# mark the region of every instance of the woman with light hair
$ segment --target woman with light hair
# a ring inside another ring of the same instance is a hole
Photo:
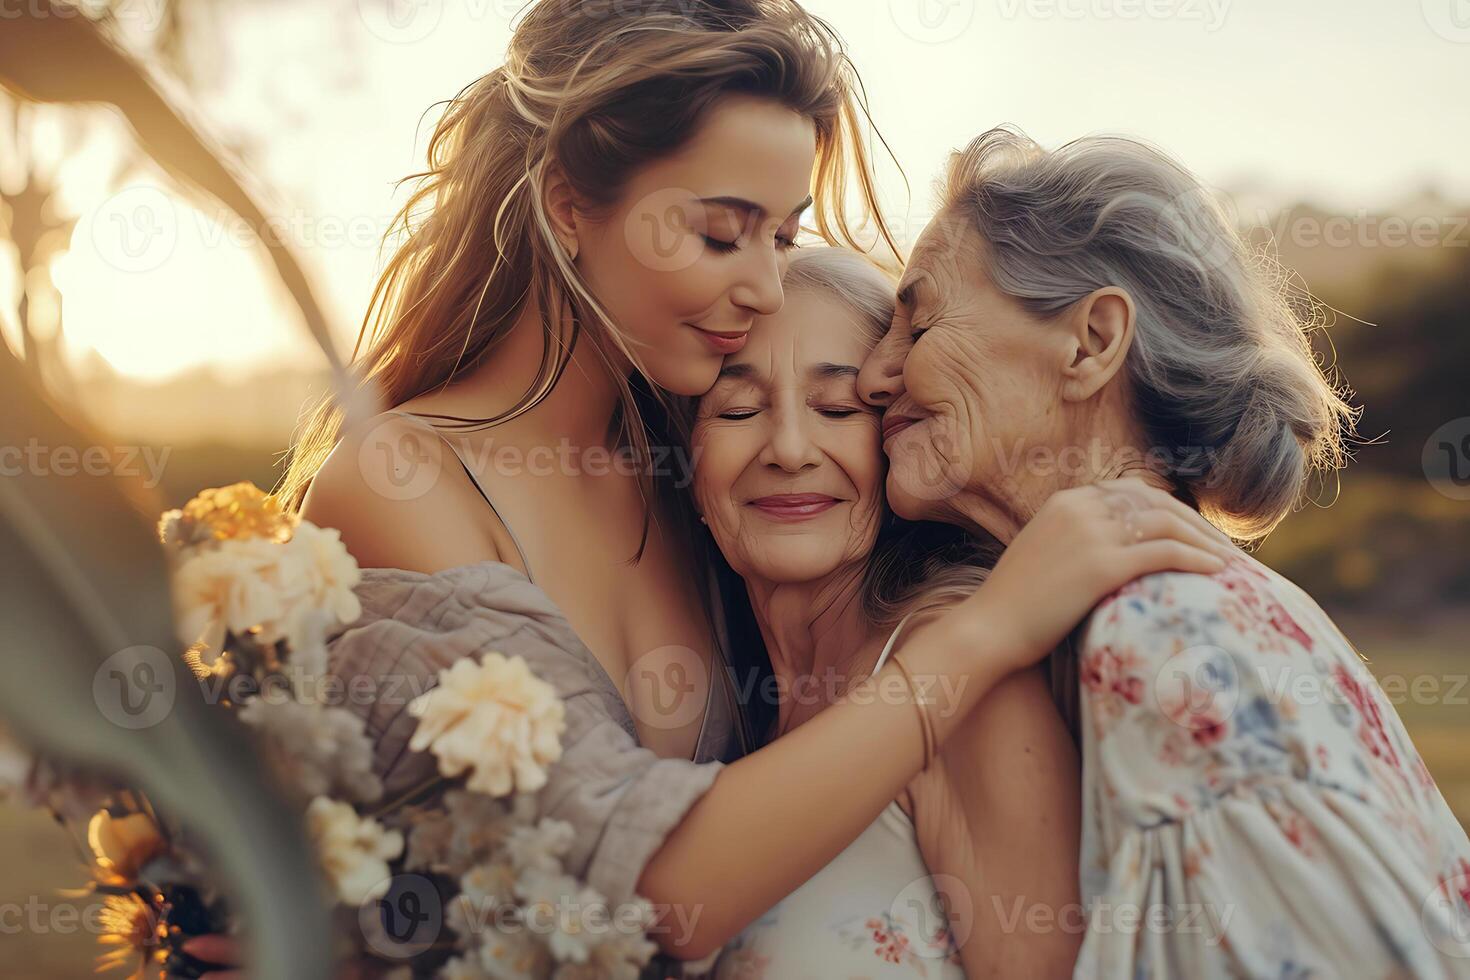
[[[1085,138],[1048,153],[1013,131],[987,131],[951,159],[939,214],[917,243],[905,272],[891,329],[862,369],[861,392],[883,415],[889,505],[904,518],[941,520],[1015,543],[1055,498],[1130,473],[1174,494],[1244,543],[1257,542],[1297,505],[1311,474],[1340,466],[1355,413],[1312,355],[1306,322],[1191,175],[1156,151],[1123,138]],[[1437,977],[1470,974],[1466,903],[1470,890],[1470,846],[1388,701],[1356,652],[1310,597],[1242,552],[1218,573],[1144,575],[1101,603],[1076,633],[1075,659],[1059,663],[1060,688],[1078,697],[1082,768],[1081,888],[1087,930],[1076,969],[1077,977]],[[1070,919],[1053,908],[1037,920],[1026,900],[995,908],[1025,928],[1067,928]],[[1115,516],[1140,536],[1171,516],[1133,514],[1121,503]],[[962,863],[933,870],[965,877],[984,895],[984,881]],[[915,806],[960,806],[915,790]],[[1043,606],[1057,595],[1043,586],[1028,601]]]

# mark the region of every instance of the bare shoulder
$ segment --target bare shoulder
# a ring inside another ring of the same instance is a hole
[[[314,478],[303,502],[302,516],[320,526],[336,528],[349,551],[362,567],[391,567],[431,573],[484,560],[501,560],[492,534],[485,521],[487,509],[450,448],[426,424],[386,412],[343,434]]]

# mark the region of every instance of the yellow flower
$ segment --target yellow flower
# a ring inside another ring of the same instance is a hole
[[[166,930],[159,920],[157,910],[135,893],[105,896],[98,922],[101,933],[98,942],[107,949],[98,959],[97,972],[114,972],[126,967],[133,968],[127,980],[159,975],[148,970],[149,964],[161,965],[166,953],[162,942]]]
[[[283,543],[291,537],[298,518],[284,512],[277,498],[264,492],[249,482],[240,482],[229,486],[201,491],[182,508],[180,521],[206,531],[215,540],[247,538],[260,538]]]
[[[466,658],[439,672],[439,686],[412,701],[408,711],[421,721],[409,744],[414,751],[430,750],[437,758],[441,774],[454,778],[469,770],[468,789],[494,796],[539,790],[546,782],[546,767],[560,758],[565,706],[552,686],[534,675],[520,656],[507,659],[498,652],[488,652],[478,664]]]
[[[309,804],[306,816],[309,836],[316,846],[319,858],[339,901],[347,905],[357,905],[384,896],[390,884],[390,871],[387,862],[402,854],[403,838],[400,832],[387,830],[372,817],[360,817],[351,805],[319,795]]]
[[[133,813],[115,817],[103,809],[92,817],[88,827],[88,842],[99,867],[111,876],[126,882],[134,881],[143,866],[166,849],[166,843],[151,817],[144,813]]]

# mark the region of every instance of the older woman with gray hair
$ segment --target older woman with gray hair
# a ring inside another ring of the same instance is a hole
[[[902,517],[952,522],[1009,542],[1056,492],[1131,473],[1176,494],[1245,545],[1259,540],[1296,506],[1312,473],[1340,466],[1355,413],[1313,357],[1304,320],[1191,175],[1146,145],[1115,138],[1087,138],[1047,153],[1014,131],[988,131],[951,159],[939,214],[913,249],[891,329],[863,367],[859,385],[866,401],[882,406],[889,503]],[[1470,845],[1384,695],[1354,649],[1311,598],[1243,552],[1218,574],[1160,573],[1136,580],[1097,606],[1053,671],[1075,714],[1083,757],[1081,881],[1086,931],[1075,975],[1087,977],[1444,976],[1470,974],[1465,897],[1470,896]],[[1064,909],[1038,919],[1023,898],[993,909],[1027,928],[1067,928]],[[935,867],[942,871],[983,883],[975,869]]]

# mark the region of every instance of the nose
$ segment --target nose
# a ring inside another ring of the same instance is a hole
[[[782,281],[787,263],[787,258],[776,249],[760,248],[749,248],[750,255],[740,280],[731,291],[731,301],[737,306],[749,310],[756,315],[768,316],[779,312],[784,304]]]
[[[912,343],[906,334],[900,329],[890,329],[865,360],[860,369],[857,388],[860,396],[865,402],[878,407],[886,407],[891,404],[904,392],[903,367]]]
[[[796,473],[807,467],[819,465],[822,458],[808,425],[808,411],[773,408],[771,412],[772,426],[767,442],[760,456],[760,461],[765,465],[777,467],[787,472]]]

